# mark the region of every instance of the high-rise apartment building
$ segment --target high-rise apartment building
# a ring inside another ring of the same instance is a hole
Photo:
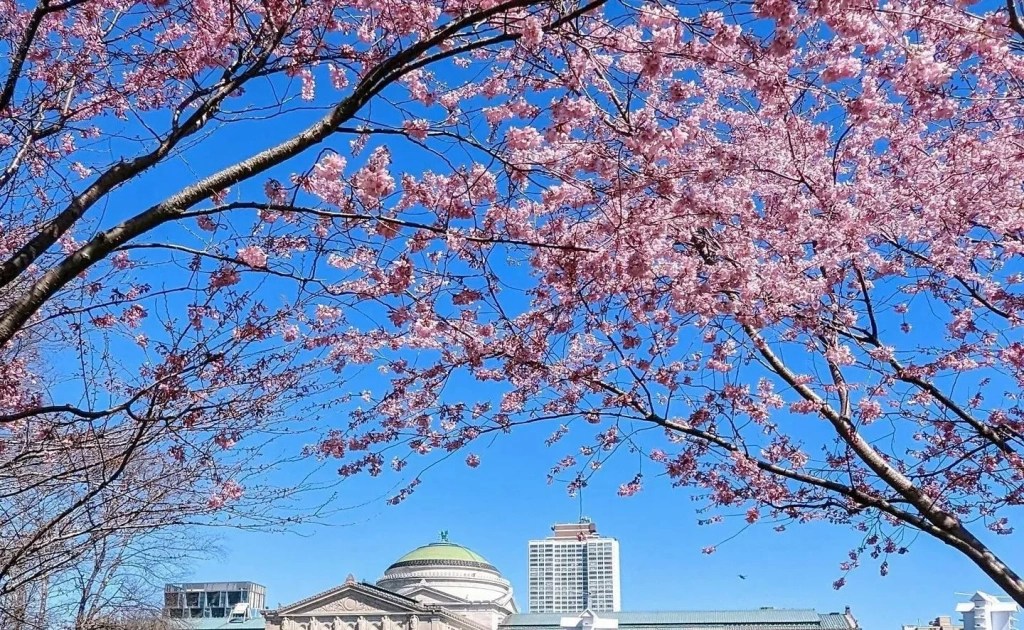
[[[529,613],[562,613],[581,612],[587,609],[594,611],[619,611],[621,607],[619,547],[616,539],[598,535],[595,524],[584,518],[580,523],[553,525],[553,536],[545,539],[529,541]]]

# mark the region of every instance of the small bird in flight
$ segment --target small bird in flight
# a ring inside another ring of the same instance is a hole
[[[747,578],[748,577],[742,574],[739,574],[738,577],[743,580],[746,580]]]

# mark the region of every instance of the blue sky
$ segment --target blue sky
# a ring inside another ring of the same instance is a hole
[[[837,592],[830,584],[840,575],[838,565],[859,538],[851,529],[819,523],[793,526],[780,535],[767,525],[755,525],[726,543],[713,555],[702,555],[701,549],[730,537],[744,524],[740,517],[715,526],[697,526],[699,505],[682,489],[672,489],[665,478],[650,478],[642,494],[620,499],[614,493],[632,469],[625,455],[597,475],[584,493],[584,513],[594,519],[601,533],[618,538],[621,549],[623,607],[628,610],[731,609],[767,606],[839,611],[849,604],[866,630],[892,629],[952,612],[956,602],[967,599],[955,592],[995,590],[987,578],[956,552],[921,537],[908,554],[891,560],[892,572],[883,579],[875,566],[866,564],[849,576],[847,586]],[[546,485],[545,472],[562,451],[541,447],[541,435],[522,430],[481,451],[482,465],[474,471],[455,458],[431,469],[416,492],[402,504],[391,508],[381,500],[333,516],[331,525],[299,528],[290,534],[219,530],[224,553],[195,565],[187,580],[253,580],[268,586],[268,605],[286,604],[342,583],[350,572],[363,581],[376,581],[390,563],[412,548],[437,540],[439,530],[448,529],[452,540],[480,552],[512,581],[520,607],[526,608],[527,539],[547,536],[552,523],[579,518],[580,502],[567,496],[563,485]],[[357,477],[341,483],[338,505],[356,505],[385,491],[392,481]],[[994,542],[1012,566],[1024,560],[1024,555],[1006,538]]]

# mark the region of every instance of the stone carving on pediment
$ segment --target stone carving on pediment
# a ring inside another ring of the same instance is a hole
[[[305,614],[320,614],[335,615],[339,613],[360,612],[370,611],[375,610],[363,602],[353,598],[345,597],[325,603],[317,608]]]

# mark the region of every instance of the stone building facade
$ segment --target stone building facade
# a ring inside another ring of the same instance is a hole
[[[341,585],[278,609],[264,611],[267,630],[495,630],[504,619],[517,612],[510,583],[486,560],[467,548],[450,543],[443,537],[441,541],[413,550],[392,564],[376,584],[358,582],[351,576]]]

